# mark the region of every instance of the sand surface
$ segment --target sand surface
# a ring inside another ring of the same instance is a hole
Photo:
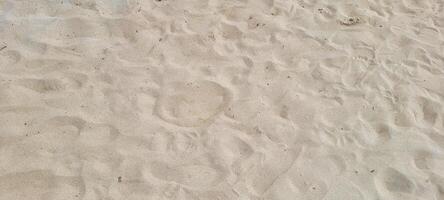
[[[444,200],[444,0],[0,0],[0,200],[351,200]]]

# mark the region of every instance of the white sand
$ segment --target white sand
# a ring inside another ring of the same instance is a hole
[[[158,200],[162,199],[197,200],[441,200],[444,196],[444,0],[158,0],[0,0],[0,200]]]

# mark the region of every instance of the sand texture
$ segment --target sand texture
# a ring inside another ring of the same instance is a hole
[[[444,200],[444,0],[0,0],[0,200]]]

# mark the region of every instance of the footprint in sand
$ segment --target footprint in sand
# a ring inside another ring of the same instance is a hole
[[[38,200],[61,199],[73,199],[76,197],[81,198],[84,194],[84,184],[80,177],[72,177],[58,176],[47,170],[35,170],[37,171],[22,172],[6,174],[0,177],[0,199],[28,200]]]
[[[23,79],[18,81],[18,84],[24,87],[35,91],[39,93],[59,92],[65,89],[65,85],[60,80],[54,79]]]
[[[217,185],[219,183],[223,180],[223,176],[215,169],[208,166],[202,165],[183,165],[175,166],[167,163],[161,162],[153,162],[150,166],[150,173],[156,178],[165,181],[170,182],[174,182],[188,187],[195,188],[204,188]]]
[[[426,124],[434,126],[442,112],[441,111],[442,106],[437,102],[424,97],[419,99],[420,105],[422,105],[422,108],[423,120]]]
[[[286,176],[287,172],[290,170],[299,154],[299,149],[289,149],[277,146],[275,146],[269,153],[265,154],[261,154],[260,157],[255,164],[252,169],[247,172],[246,181],[250,188],[250,191],[256,195],[263,195],[273,187],[275,181],[282,177]]]
[[[210,121],[225,108],[229,101],[229,93],[225,88],[215,82],[207,81],[199,81],[197,82],[174,82],[167,85],[165,87],[157,100],[155,112],[161,119],[179,126],[190,127],[198,126]]]
[[[76,128],[78,130],[76,131],[81,131],[85,126],[87,122],[81,118],[80,117],[70,116],[56,116],[51,118],[47,121],[45,123],[47,126],[52,128],[57,127],[72,126]]]
[[[384,144],[392,139],[392,135],[394,134],[395,130],[390,124],[384,123],[367,123],[363,122],[363,125],[360,125],[356,127],[357,133],[355,134],[357,142],[358,142],[362,145],[369,146],[377,145],[381,145]]]
[[[408,177],[397,170],[392,168],[387,168],[380,175],[376,185],[377,185],[378,189],[379,190],[383,193],[385,193],[384,190],[390,193],[401,193],[408,194],[412,193],[415,188],[414,184]]]
[[[337,181],[339,182],[331,187],[331,188],[324,197],[323,200],[332,200],[341,199],[354,200],[358,200],[365,199],[363,194],[360,189],[353,184],[353,183],[341,180],[342,181]]]
[[[6,49],[9,47],[0,45],[0,65],[2,66],[1,70],[3,71],[6,69],[12,69],[16,68],[15,64],[19,62],[22,58],[22,56],[18,51],[12,50],[7,51],[9,50]]]
[[[421,170],[427,172],[432,172],[438,174],[443,171],[444,171],[444,157],[437,154],[436,153],[425,150],[418,150],[414,155],[412,159],[413,159],[414,166],[419,170]]]
[[[60,77],[54,78],[37,79],[33,78],[29,78],[19,79],[14,82],[20,86],[32,90],[38,93],[44,94],[53,93],[63,92],[67,90],[73,90],[80,89],[83,85],[82,81],[86,81],[87,79],[86,75],[73,73],[71,74],[66,74]]]

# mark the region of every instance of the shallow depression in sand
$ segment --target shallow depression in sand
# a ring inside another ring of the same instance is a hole
[[[181,126],[192,127],[201,125],[209,121],[222,111],[229,101],[229,95],[226,89],[217,83],[210,81],[199,81],[195,82],[174,82],[166,85],[157,101],[156,110],[156,114],[162,119],[168,122]]]

